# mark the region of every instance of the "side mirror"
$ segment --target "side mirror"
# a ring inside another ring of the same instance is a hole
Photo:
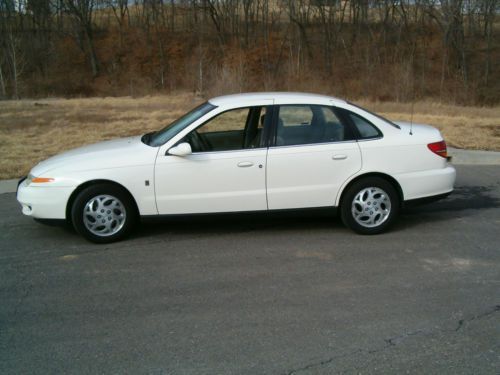
[[[167,154],[178,156],[186,156],[191,154],[192,153],[192,149],[190,144],[186,142],[183,142],[172,148],[168,150]]]

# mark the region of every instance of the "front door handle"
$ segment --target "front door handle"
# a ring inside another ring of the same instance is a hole
[[[248,161],[243,161],[245,162],[240,162],[237,164],[239,168],[240,167],[245,168],[245,167],[249,167],[253,166],[253,163]]]
[[[343,160],[347,158],[347,155],[343,154],[339,154],[335,155],[331,158],[334,160]]]

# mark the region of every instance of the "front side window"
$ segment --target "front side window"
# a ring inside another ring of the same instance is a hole
[[[221,113],[188,134],[183,141],[190,143],[193,152],[202,152],[225,151],[237,150],[261,147],[263,140],[263,126],[268,108],[259,106],[234,109]]]
[[[336,114],[333,107],[316,105],[283,105],[279,107],[279,116],[276,133],[276,146],[282,146],[336,142],[350,140],[354,139],[353,135],[348,127],[346,127]]]

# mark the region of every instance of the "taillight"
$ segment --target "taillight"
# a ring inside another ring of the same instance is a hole
[[[436,154],[444,158],[448,157],[447,156],[447,148],[446,143],[445,141],[441,141],[439,142],[431,143],[426,146],[430,149],[428,150],[430,150]]]

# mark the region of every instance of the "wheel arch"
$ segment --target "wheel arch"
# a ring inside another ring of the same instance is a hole
[[[360,180],[364,178],[371,177],[378,177],[383,179],[393,185],[397,192],[400,199],[400,206],[402,206],[404,201],[404,194],[400,184],[395,178],[385,173],[379,172],[367,172],[356,176],[343,186],[338,196],[337,202],[337,206],[340,207],[346,191],[355,183]]]
[[[119,188],[126,193],[133,204],[137,215],[139,216],[139,211],[137,203],[134,197],[126,187],[121,184],[111,180],[103,179],[98,179],[94,180],[90,180],[83,183],[79,185],[74,189],[69,198],[66,205],[65,215],[68,222],[71,222],[71,210],[74,202],[79,193],[88,187],[93,185],[102,184],[106,184],[113,185]]]

